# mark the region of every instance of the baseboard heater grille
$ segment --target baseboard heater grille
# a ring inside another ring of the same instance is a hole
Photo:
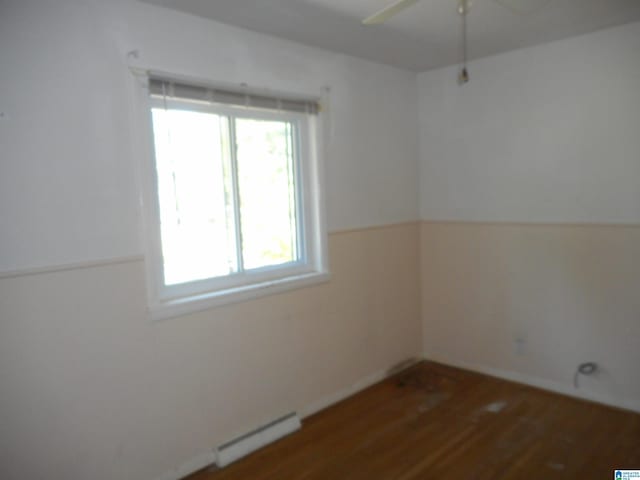
[[[291,413],[260,427],[220,446],[216,449],[218,467],[224,467],[237,460],[279,439],[300,429],[301,427],[301,422],[297,413]]]

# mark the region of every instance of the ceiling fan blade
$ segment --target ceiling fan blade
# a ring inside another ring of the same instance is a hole
[[[366,25],[370,25],[381,24],[390,18],[394,16],[403,10],[415,4],[421,0],[399,0],[394,3],[386,7],[372,15],[363,20],[362,23]]]
[[[541,9],[551,2],[553,0],[494,0],[499,4],[517,13],[524,14],[528,14],[533,13]]]

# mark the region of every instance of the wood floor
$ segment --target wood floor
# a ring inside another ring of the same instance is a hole
[[[222,470],[206,470],[191,476],[189,480],[332,480],[336,479],[363,480],[388,479],[400,480],[421,479],[612,479],[614,469],[640,469],[640,415],[574,399],[481,375],[432,363],[422,363],[304,421],[302,430]]]

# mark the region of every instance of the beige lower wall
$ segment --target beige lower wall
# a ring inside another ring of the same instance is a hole
[[[330,234],[331,282],[321,285],[160,322],[151,322],[146,314],[143,262],[138,262],[0,279],[0,478],[21,478],[108,479],[154,479],[231,437],[285,412],[309,408],[398,362],[421,353],[421,325],[419,311],[419,227],[418,223]]]
[[[150,322],[145,312],[144,271],[142,261],[0,279],[0,474],[1,478],[154,479],[243,431],[290,410],[306,411],[404,359],[424,351],[429,357],[569,390],[576,363],[595,359],[604,369],[596,379],[584,379],[580,393],[615,404],[634,407],[640,404],[640,348],[640,227],[418,223],[331,234],[329,239],[332,280],[325,284],[160,322]],[[525,339],[523,355],[515,354],[514,338]]]
[[[609,226],[603,225],[584,226],[453,223],[422,223],[421,230],[422,311],[425,352],[428,357],[493,373],[621,406],[640,410],[640,227]],[[572,388],[573,375],[579,361],[597,361],[603,370],[596,378],[581,380],[581,389],[576,392]],[[524,340],[522,354],[518,356],[514,342],[517,338]]]

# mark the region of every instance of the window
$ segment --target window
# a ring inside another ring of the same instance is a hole
[[[159,317],[176,315],[218,304],[317,282],[326,278],[324,230],[321,219],[317,143],[318,109],[316,102],[254,95],[179,83],[151,78],[149,85],[154,154],[153,171],[155,179],[151,188],[152,205],[150,274],[153,290],[152,311]]]

